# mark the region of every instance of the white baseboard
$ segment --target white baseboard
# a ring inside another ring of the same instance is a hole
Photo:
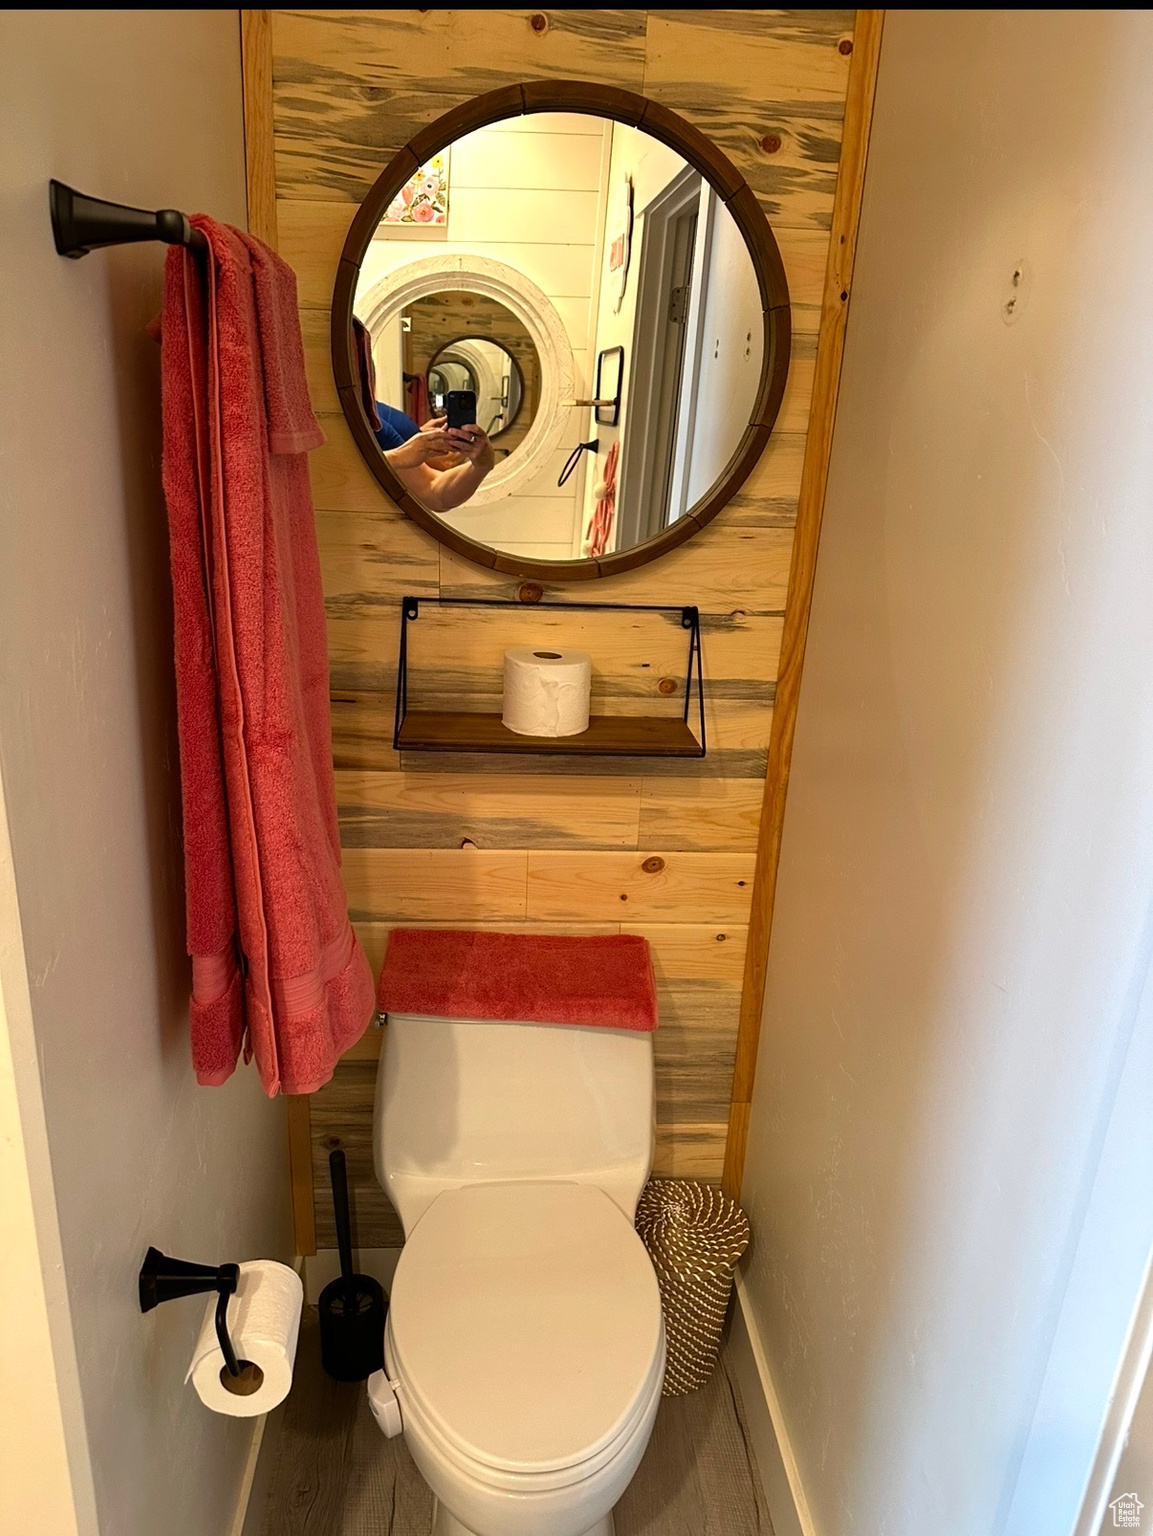
[[[321,1249],[316,1254],[305,1257],[303,1274],[306,1303],[315,1306],[323,1287],[340,1275],[339,1255],[336,1249]],[[386,1294],[390,1293],[393,1275],[401,1252],[400,1248],[382,1248],[354,1249],[353,1262],[355,1272],[369,1275],[381,1284]]]
[[[775,1536],[817,1536],[785,1425],[779,1401],[742,1278],[739,1274],[727,1348],[735,1372],[768,1505]]]

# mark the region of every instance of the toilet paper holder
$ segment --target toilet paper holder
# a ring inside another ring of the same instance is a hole
[[[162,1302],[184,1296],[217,1292],[215,1326],[217,1338],[229,1375],[235,1379],[241,1377],[241,1368],[227,1330],[227,1308],[229,1298],[236,1292],[239,1279],[239,1264],[229,1263],[218,1266],[207,1266],[172,1258],[150,1245],[139,1273],[139,1300],[142,1313],[150,1311]]]

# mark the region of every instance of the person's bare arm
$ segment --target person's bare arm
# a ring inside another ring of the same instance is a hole
[[[435,490],[440,504],[432,510],[449,511],[467,502],[495,465],[495,457],[489,438],[478,425],[463,428],[449,428],[447,433],[456,452],[463,456],[464,462],[440,473]]]
[[[443,418],[437,418],[424,425],[419,433],[396,448],[384,451],[384,457],[410,493],[433,510],[448,510],[438,505],[438,483],[443,477],[443,472],[434,467],[434,461],[448,455],[455,455],[456,445],[451,442],[444,428]]]
[[[420,433],[399,447],[385,452],[385,457],[410,492],[434,513],[450,511],[468,501],[495,463],[495,456],[486,434],[477,426],[464,428],[444,429],[439,418],[423,426]],[[461,454],[465,460],[451,469],[437,471],[430,462],[449,453]]]

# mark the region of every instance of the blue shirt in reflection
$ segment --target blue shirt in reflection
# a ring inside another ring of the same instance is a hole
[[[420,431],[419,425],[403,412],[398,409],[377,401],[377,411],[382,425],[375,430],[376,438],[381,448],[386,451],[400,446]]]

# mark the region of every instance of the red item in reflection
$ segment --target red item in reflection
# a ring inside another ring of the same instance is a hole
[[[431,414],[428,391],[425,376],[404,374],[404,382],[407,413],[412,420],[422,425],[428,421]]]
[[[597,558],[606,552],[612,532],[615,515],[616,477],[619,455],[619,441],[613,443],[607,454],[602,479],[603,493],[598,499],[585,536],[586,553],[591,558]]]
[[[371,335],[362,321],[357,317],[353,317],[352,324],[353,337],[358,376],[358,386],[362,406],[374,431],[379,428],[381,424],[376,397],[376,377]]]

